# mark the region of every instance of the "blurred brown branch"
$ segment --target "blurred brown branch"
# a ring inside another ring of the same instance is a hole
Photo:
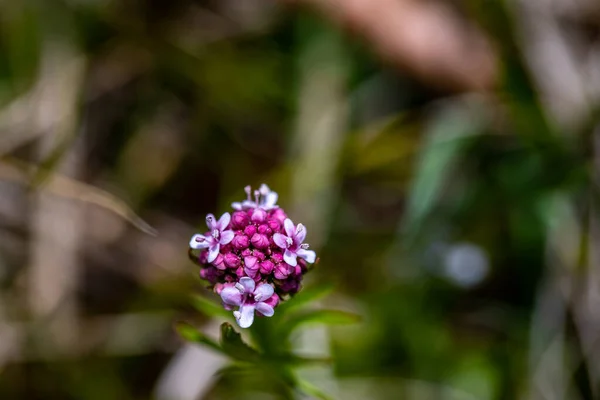
[[[389,62],[412,73],[420,79],[442,88],[455,91],[481,91],[492,87],[496,79],[496,56],[491,45],[482,32],[452,12],[448,6],[437,2],[423,2],[408,0],[281,0],[290,4],[307,4],[317,9],[349,31],[367,40],[377,53]]]

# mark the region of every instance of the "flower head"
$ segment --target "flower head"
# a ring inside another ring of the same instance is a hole
[[[197,259],[201,266],[200,277],[208,281],[209,285],[222,297],[225,308],[229,310],[238,307],[234,314],[239,325],[244,328],[248,327],[252,324],[255,310],[260,316],[272,316],[277,305],[294,294],[300,289],[303,276],[308,270],[307,263],[314,263],[316,256],[304,242],[306,235],[306,228],[301,224],[295,225],[287,216],[284,210],[277,205],[278,195],[263,184],[254,192],[249,185],[245,189],[248,199],[231,205],[234,209],[233,216],[225,212],[218,221],[210,213],[206,219],[209,231],[203,235],[198,233],[192,237],[189,245],[194,250],[198,250]]]
[[[252,278],[243,277],[233,286],[226,287],[221,290],[220,296],[226,305],[239,307],[239,311],[234,311],[234,315],[239,326],[243,328],[246,328],[252,325],[254,318],[254,314],[255,310],[264,316],[269,317],[274,315],[274,307],[266,302],[274,295],[274,288],[270,284],[262,283],[257,286]]]

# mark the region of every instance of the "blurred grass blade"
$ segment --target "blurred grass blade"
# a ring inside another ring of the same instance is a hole
[[[157,231],[136,214],[125,202],[112,194],[103,190],[88,184],[55,173],[48,176],[43,185],[35,186],[36,190],[47,191],[61,197],[93,204],[111,211],[128,221],[138,229],[150,235],[157,236]],[[5,159],[0,165],[0,178],[18,182],[27,185],[31,185],[31,176],[38,176],[39,172],[39,167],[16,159]]]
[[[299,327],[304,325],[311,324],[336,325],[346,325],[359,322],[361,319],[360,315],[338,310],[317,310],[292,317],[282,325],[282,337],[286,337]]]
[[[254,349],[244,342],[239,332],[235,331],[232,325],[228,323],[223,323],[221,326],[221,345],[223,348],[230,356],[243,361],[254,362],[258,361],[261,355]]]
[[[191,302],[194,308],[206,315],[212,317],[231,317],[232,313],[226,310],[220,305],[215,303],[209,299],[199,295],[193,295],[191,298]]]
[[[320,389],[313,385],[307,381],[302,379],[297,379],[296,382],[297,386],[301,391],[310,396],[317,399],[324,400],[332,400],[334,398],[325,393]]]
[[[407,235],[409,240],[414,238],[419,228],[433,208],[453,168],[463,153],[466,146],[473,135],[481,132],[483,123],[482,112],[478,113],[458,101],[454,101],[448,106],[443,107],[434,118],[431,125],[426,133],[427,136],[416,167],[415,177],[411,186],[405,218],[402,225],[403,232]]]
[[[221,346],[211,339],[210,339],[203,334],[196,328],[186,323],[181,322],[176,325],[175,328],[179,335],[184,339],[190,342],[202,344],[220,353],[227,354]]]
[[[277,313],[281,315],[297,310],[313,302],[326,296],[332,292],[334,288],[333,284],[325,285],[304,289],[290,300],[280,305],[277,309]]]

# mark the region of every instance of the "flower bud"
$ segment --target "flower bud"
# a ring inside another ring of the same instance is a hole
[[[246,249],[242,251],[241,254],[242,257],[246,257],[252,255],[252,251],[250,249]]]
[[[254,249],[253,254],[259,261],[264,261],[266,257],[264,253],[260,251]]]
[[[295,265],[297,266],[293,267],[293,275],[296,277],[300,277],[302,274],[302,269],[300,265]]]
[[[244,270],[247,275],[254,278],[257,274],[259,269],[258,259],[253,256],[249,256],[244,258],[244,263],[245,265]]]
[[[234,212],[231,218],[231,225],[232,229],[243,229],[247,226],[250,221],[250,219],[247,213],[242,211],[236,211],[238,212]]]
[[[271,215],[271,217],[277,220],[280,224],[284,224],[283,223],[287,217],[286,213],[280,208],[276,208]]]
[[[281,264],[276,265],[274,269],[274,275],[276,279],[286,279],[289,275],[291,271],[290,270],[290,266],[284,263],[279,263]]]
[[[251,241],[252,245],[256,247],[257,248],[261,249],[269,247],[269,240],[266,235],[262,235],[262,234],[257,233],[252,236]]]
[[[210,267],[204,268],[200,270],[200,277],[214,284],[217,280],[218,277],[216,273],[217,269],[211,266]]]
[[[264,300],[264,302],[274,308],[278,305],[279,301],[280,300],[278,295],[274,293],[269,299]]]
[[[267,216],[267,215],[266,211],[261,208],[255,208],[253,212],[251,218],[252,221],[256,223],[260,223],[266,220]]]
[[[224,262],[224,258],[222,254],[218,254],[217,257],[212,263],[217,269],[222,270],[226,269],[226,267],[223,262]]]
[[[266,224],[263,224],[258,227],[258,233],[266,235],[271,235],[272,233],[272,231],[270,227]]]
[[[268,275],[272,273],[274,269],[275,265],[271,261],[267,260],[260,262],[260,273],[266,275]]]
[[[248,237],[252,237],[257,231],[257,228],[253,225],[248,225],[245,229],[244,227],[244,232]]]
[[[238,277],[242,277],[245,276],[244,268],[243,266],[239,266],[236,270],[236,274]]]
[[[267,223],[272,232],[279,232],[281,228],[281,224],[280,223],[277,219],[271,218],[270,218]]]
[[[243,234],[238,234],[240,235],[236,235],[232,241],[232,245],[235,249],[242,250],[248,248],[249,244],[249,240],[247,236]]]
[[[300,288],[300,283],[297,279],[293,278],[292,278],[285,280],[280,286],[281,290],[286,293],[293,294],[297,293]]]
[[[225,284],[220,283],[216,283],[213,289],[215,293],[219,294],[219,296],[221,292],[225,286]]]
[[[273,252],[271,256],[272,261],[277,264],[283,262],[283,257],[282,253],[278,252]]]
[[[224,257],[224,262],[227,267],[232,268],[238,267],[241,261],[239,257],[232,253],[227,253]]]

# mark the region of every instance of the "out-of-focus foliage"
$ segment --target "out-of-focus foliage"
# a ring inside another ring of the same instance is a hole
[[[317,10],[345,3],[332,0],[297,1],[314,7],[295,7],[272,0],[169,1],[27,0],[1,2],[0,8],[0,399],[233,399],[325,397],[345,399],[600,399],[600,318],[598,192],[600,112],[600,6],[593,0],[427,2],[422,15],[443,5],[438,18],[449,18],[455,26],[479,26],[493,45],[499,75],[489,91],[450,94],[443,82],[448,65],[412,64],[401,54],[391,54],[360,30]],[[305,290],[240,336],[230,314],[218,307],[218,297],[205,289],[186,253],[189,239],[203,224],[205,215],[243,197],[243,186],[265,182],[278,193],[290,216],[307,222],[308,236],[321,261],[305,282]],[[404,43],[406,29],[383,31],[383,25],[369,30]],[[426,47],[429,37],[417,29],[414,33]]]

